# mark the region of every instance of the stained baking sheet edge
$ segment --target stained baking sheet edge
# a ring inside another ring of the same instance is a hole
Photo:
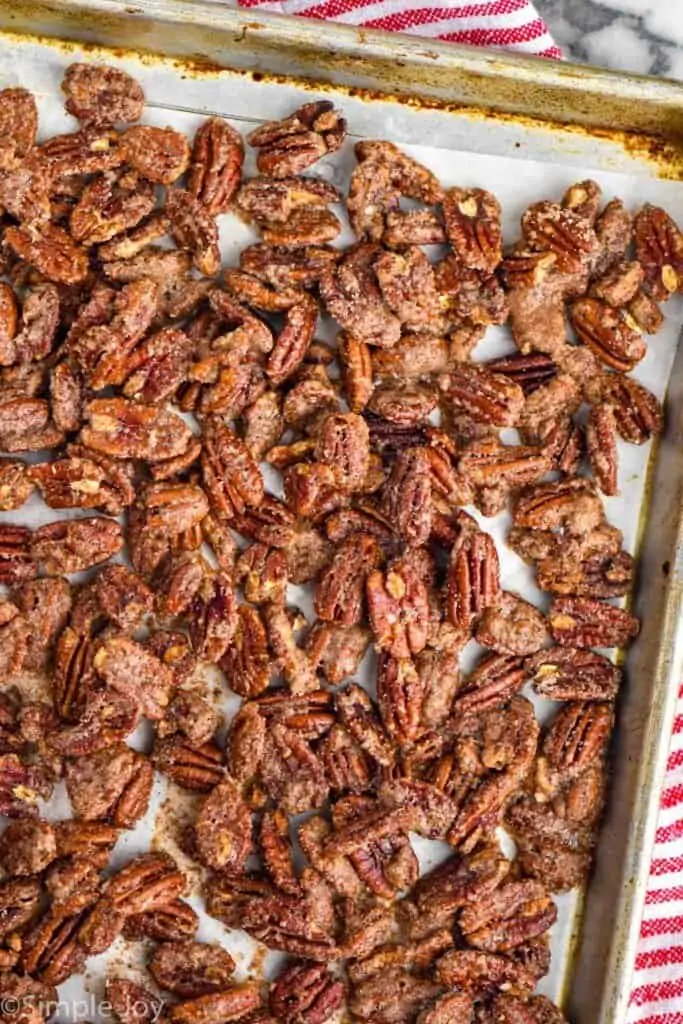
[[[630,675],[641,682],[628,688],[621,706],[619,738],[616,753],[612,808],[601,843],[597,870],[583,925],[583,949],[569,1006],[575,1007],[579,1024],[616,1024],[624,1019],[628,986],[654,828],[657,796],[666,761],[666,737],[669,733],[683,654],[679,627],[683,570],[679,538],[683,459],[680,433],[683,379],[683,363],[680,351],[669,396],[669,433],[661,444],[648,528],[645,538],[638,604],[647,613],[643,634],[628,662]],[[657,168],[649,151],[623,146],[623,138],[587,132],[575,137],[515,118],[500,120],[494,140],[484,129],[492,124],[461,111],[403,104],[402,121],[409,135],[415,118],[435,133],[447,116],[453,140],[473,142],[476,135],[478,148],[511,154],[517,146],[523,156],[583,166],[589,157],[598,170],[623,171],[649,178]],[[632,800],[632,828],[620,871],[615,871],[610,846],[623,823],[614,814]],[[374,118],[366,96],[349,94],[345,106],[350,105],[352,126],[362,135]],[[193,62],[184,89],[189,110],[196,109],[193,86],[200,92],[207,78],[223,77],[216,67],[203,69]],[[225,62],[238,55],[240,43],[234,39],[234,12],[225,11],[225,35],[221,51]],[[284,108],[292,104],[288,90],[274,79],[261,85],[277,87]],[[64,20],[57,36],[64,37],[70,11],[80,4],[61,4]],[[102,20],[100,43],[109,40],[107,21]],[[667,140],[664,120],[661,145],[678,145],[675,139]],[[221,11],[212,14],[212,31],[221,20]],[[301,21],[290,28],[290,38],[296,37]],[[353,115],[366,110],[368,124]],[[371,55],[363,73],[371,78]],[[34,5],[44,20],[46,5]],[[0,0],[0,25],[4,14],[4,0]],[[32,5],[19,5],[24,17]],[[43,19],[35,28],[46,29]],[[166,5],[154,4],[159,13]],[[641,684],[646,676],[652,687]],[[402,105],[397,98],[391,110]],[[294,75],[299,68],[290,62]]]

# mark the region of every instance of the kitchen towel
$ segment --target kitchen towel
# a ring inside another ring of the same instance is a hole
[[[652,856],[648,893],[642,924],[627,1024],[683,1024],[683,691],[682,687],[659,818],[656,843]],[[241,7],[336,21],[351,25],[401,32],[453,42],[502,48],[515,52],[559,58],[563,55],[533,5],[529,0],[492,0],[476,3],[465,0],[238,0]]]
[[[464,0],[238,0],[241,7],[340,22],[350,25],[394,31],[466,44],[504,48],[515,52],[541,55],[547,57],[561,57],[561,51],[554,43],[545,24],[529,0],[492,0],[477,3]]]

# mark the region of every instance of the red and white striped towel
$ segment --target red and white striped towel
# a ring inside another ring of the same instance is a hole
[[[400,32],[472,45],[499,47],[518,52],[560,58],[562,53],[554,43],[545,24],[529,0],[424,0],[239,0],[239,6],[324,20],[332,20],[352,25]]]
[[[683,690],[682,686],[652,861],[650,879],[632,990],[631,1004],[626,1024],[683,1024]],[[238,0],[240,6],[345,23],[351,25],[395,31],[466,44],[504,48],[515,52],[561,58],[561,50],[555,45],[546,25],[529,0],[411,0]]]
[[[667,774],[661,800],[655,844],[652,855],[648,888],[633,982],[628,1024],[683,1024],[683,685],[680,692],[668,762]]]

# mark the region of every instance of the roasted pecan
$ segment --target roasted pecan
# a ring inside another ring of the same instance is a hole
[[[316,441],[315,455],[317,459],[331,467],[337,485],[345,490],[355,490],[361,488],[369,469],[369,432],[365,420],[355,413],[339,413],[328,416],[323,422]]]
[[[478,270],[493,271],[502,258],[501,208],[493,194],[480,189],[451,188],[445,192],[443,202],[443,211],[448,239],[460,261],[466,266]]]
[[[542,353],[533,353],[525,354],[520,352],[513,355],[487,361],[484,365],[490,372],[503,375],[511,379],[521,387],[525,395],[529,395],[542,386],[549,383],[555,376],[557,371],[557,366],[549,356]]]
[[[119,551],[123,543],[122,533],[119,524],[111,520],[98,517],[90,517],[82,519],[49,523],[36,530],[31,540],[31,556],[47,575],[59,575],[81,571],[103,562]]]
[[[138,225],[153,210],[156,199],[153,186],[144,180],[136,180],[134,188],[125,187],[121,182],[112,182],[101,176],[88,184],[70,213],[69,224],[72,237],[79,243],[86,247],[106,242],[123,232]]]
[[[520,658],[505,653],[485,658],[464,681],[456,693],[454,703],[454,707],[459,714],[484,711],[501,705],[510,699],[523,686],[527,676]]]
[[[192,253],[193,264],[203,275],[214,276],[220,268],[220,252],[218,244],[218,229],[215,219],[202,202],[187,191],[177,188],[171,188],[168,193],[165,207],[170,223],[170,231],[179,248],[188,250]]]
[[[550,628],[555,641],[563,647],[617,647],[624,646],[638,634],[640,626],[639,620],[629,612],[587,597],[557,597],[553,601],[549,615]]]
[[[244,148],[240,134],[224,119],[216,117],[205,120],[195,134],[187,178],[187,186],[190,193],[203,204],[212,215],[226,212],[230,207],[239,186],[244,155]]]
[[[408,427],[425,422],[438,403],[438,396],[433,388],[417,383],[398,384],[394,381],[387,381],[375,388],[368,403],[369,411],[387,422],[389,426],[395,424],[400,427]]]

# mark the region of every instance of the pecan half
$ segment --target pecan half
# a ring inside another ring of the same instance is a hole
[[[640,626],[639,620],[629,612],[587,597],[556,597],[553,602],[549,615],[550,628],[555,641],[563,647],[623,647],[638,634]]]

